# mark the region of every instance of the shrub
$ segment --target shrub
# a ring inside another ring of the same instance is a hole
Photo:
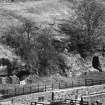
[[[6,32],[5,36],[2,37],[1,42],[5,44],[10,46],[15,49],[15,53],[20,56],[21,56],[22,60],[26,63],[26,69],[30,71],[32,73],[36,73],[38,75],[50,75],[52,73],[62,70],[63,61],[59,60],[60,56],[58,56],[59,54],[56,50],[52,44],[52,34],[50,30],[46,28],[42,29],[36,25],[36,24],[29,21],[25,21],[22,25],[21,27],[11,27],[9,31]]]
[[[76,19],[72,21],[73,20],[66,20],[60,24],[59,23],[59,28],[61,31],[63,33],[70,36],[69,42],[71,43],[70,47],[70,51],[73,50],[73,51],[75,50],[84,58],[91,55],[92,54],[98,51],[100,46],[102,46],[102,43],[101,43],[103,40],[101,36],[104,34],[103,26],[105,25],[101,24],[104,22],[102,18],[104,14],[103,15],[104,11],[104,7],[100,2],[93,0],[94,1],[88,0],[82,0],[80,4],[75,10],[75,11],[77,15]]]

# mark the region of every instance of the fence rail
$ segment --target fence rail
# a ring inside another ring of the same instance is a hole
[[[105,84],[105,80],[96,80],[90,79],[86,79],[85,82],[85,86],[89,86],[98,85]]]
[[[61,89],[70,88],[82,86],[89,86],[98,85],[105,84],[105,80],[98,80],[86,79],[84,83],[84,84],[80,82],[80,81],[76,83],[76,84],[72,82],[73,83],[63,83],[61,82],[57,83],[53,83],[49,85],[45,84],[41,85],[37,84],[38,85],[34,84],[26,85],[22,86],[18,85],[15,86],[7,85],[0,87],[1,93],[3,94],[2,98],[11,97],[15,96],[28,94],[32,93],[43,92],[52,90],[57,89]]]

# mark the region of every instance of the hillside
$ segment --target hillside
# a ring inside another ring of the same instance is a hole
[[[65,0],[66,1],[60,0],[40,0],[34,1],[34,0],[32,1],[21,2],[5,3],[0,3],[0,36],[2,36],[6,33],[4,32],[10,29],[8,28],[15,27],[13,26],[18,27],[16,26],[20,27],[22,23],[26,20],[37,23],[37,24],[42,26],[42,28],[47,26],[55,24],[55,27],[59,22],[59,20],[67,19],[72,18],[70,19],[75,19],[76,17],[73,7],[74,6],[72,2]],[[92,67],[91,60],[92,62],[92,57],[88,58],[85,60],[81,57],[79,53],[69,53],[63,52],[61,54],[65,61],[64,63],[66,64],[67,68],[65,70],[69,77],[80,75],[85,72],[92,71],[97,71]],[[9,48],[9,50],[5,44],[5,46],[1,44],[0,46],[3,48],[1,48],[1,52],[3,52],[5,49],[5,53],[2,53],[1,54],[2,57],[5,56],[11,59],[16,55],[12,47]],[[104,63],[104,59],[101,55],[100,58],[100,60],[102,65],[103,71],[105,66]],[[58,34],[58,35],[56,38],[60,40],[62,34]],[[17,58],[21,59],[22,58],[18,56]],[[63,33],[64,37],[63,37],[65,40],[65,35]],[[97,73],[96,74],[97,76]]]
[[[10,18],[13,22],[17,20],[21,22],[22,21],[24,20],[22,19],[26,19],[24,18],[31,20],[31,21],[35,21],[43,23],[46,23],[44,22],[48,23],[48,22],[52,23],[56,20],[54,19],[61,19],[65,18],[71,14],[72,16],[73,11],[71,10],[72,4],[67,4],[67,2],[60,2],[57,0],[54,1],[54,2],[51,0],[45,0],[41,1],[31,1],[23,2],[7,3],[2,3],[0,4],[0,8],[1,20],[2,18],[6,19],[4,21],[8,20],[8,19],[10,20]],[[10,22],[11,22],[11,21],[7,21]]]
[[[10,30],[8,29],[12,26],[16,26],[14,27],[19,26],[25,21],[23,20],[29,20],[33,22],[36,22],[41,25],[45,27],[46,26],[49,24],[54,24],[57,19],[61,19],[68,18],[68,17],[71,13],[71,15],[75,12],[70,8],[72,8],[72,4],[68,3],[67,1],[63,2],[64,1],[55,0],[54,2],[51,0],[43,0],[41,1],[32,1],[22,2],[6,3],[1,3],[0,6],[0,34],[2,37],[5,33],[5,31]],[[8,55],[8,52],[7,53]]]

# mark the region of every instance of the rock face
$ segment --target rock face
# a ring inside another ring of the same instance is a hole
[[[68,75],[68,77],[72,77],[73,75],[73,77],[81,75],[82,73],[89,72],[99,72],[99,70],[95,69],[92,64],[92,62],[94,55],[92,57],[88,57],[88,58],[84,60],[79,54],[72,54],[68,53],[70,54],[63,54],[64,60],[65,58],[65,63],[67,66],[67,70],[66,71]],[[98,54],[99,61],[100,63],[100,68],[103,70],[101,71],[105,71],[105,57],[101,56],[103,55]]]
[[[14,59],[20,59],[19,56],[16,56],[13,51],[13,50],[9,48],[9,47],[2,44],[0,44],[0,58],[5,58],[10,60],[11,61]]]
[[[81,75],[82,72],[86,72],[90,70],[88,68],[92,65],[89,64],[82,58],[81,57],[79,54],[69,54],[67,55],[63,55],[65,60],[65,62],[68,68],[68,70],[66,70],[69,77],[70,76],[74,76]]]
[[[18,63],[21,63],[21,58],[15,54],[14,52],[12,49],[7,46],[5,46],[6,45],[0,44],[0,77],[3,77],[4,76],[4,77],[9,74],[8,73],[9,71],[8,71],[9,70],[8,67],[7,67],[8,65],[6,65],[6,61],[1,62],[2,59],[4,59],[4,60],[8,60],[9,63],[11,63],[13,61],[16,60]],[[12,78],[16,78],[14,76]],[[5,63],[5,65],[3,65]],[[8,69],[8,70],[7,69]],[[15,81],[16,82],[16,81]]]
[[[104,56],[100,56],[100,63],[103,71],[105,71],[105,57]]]
[[[19,78],[15,75],[13,75],[12,77],[11,75],[12,83],[13,84],[20,84],[20,82]]]

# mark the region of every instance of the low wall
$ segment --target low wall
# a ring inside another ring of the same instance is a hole
[[[68,99],[66,98],[71,99],[79,99],[79,97],[83,96],[84,100],[91,102],[89,103],[96,101],[96,100],[100,100],[102,103],[105,102],[105,84],[103,85],[98,85],[86,87],[81,87],[69,89],[64,89],[51,91],[43,92],[35,93],[27,95],[24,95],[12,98],[11,101],[12,99],[13,103],[21,103],[26,105],[30,105],[31,102],[36,102],[40,101],[41,98],[43,101],[50,101],[52,98],[52,92],[54,92],[54,98],[55,100],[58,99],[56,100],[61,99]]]

